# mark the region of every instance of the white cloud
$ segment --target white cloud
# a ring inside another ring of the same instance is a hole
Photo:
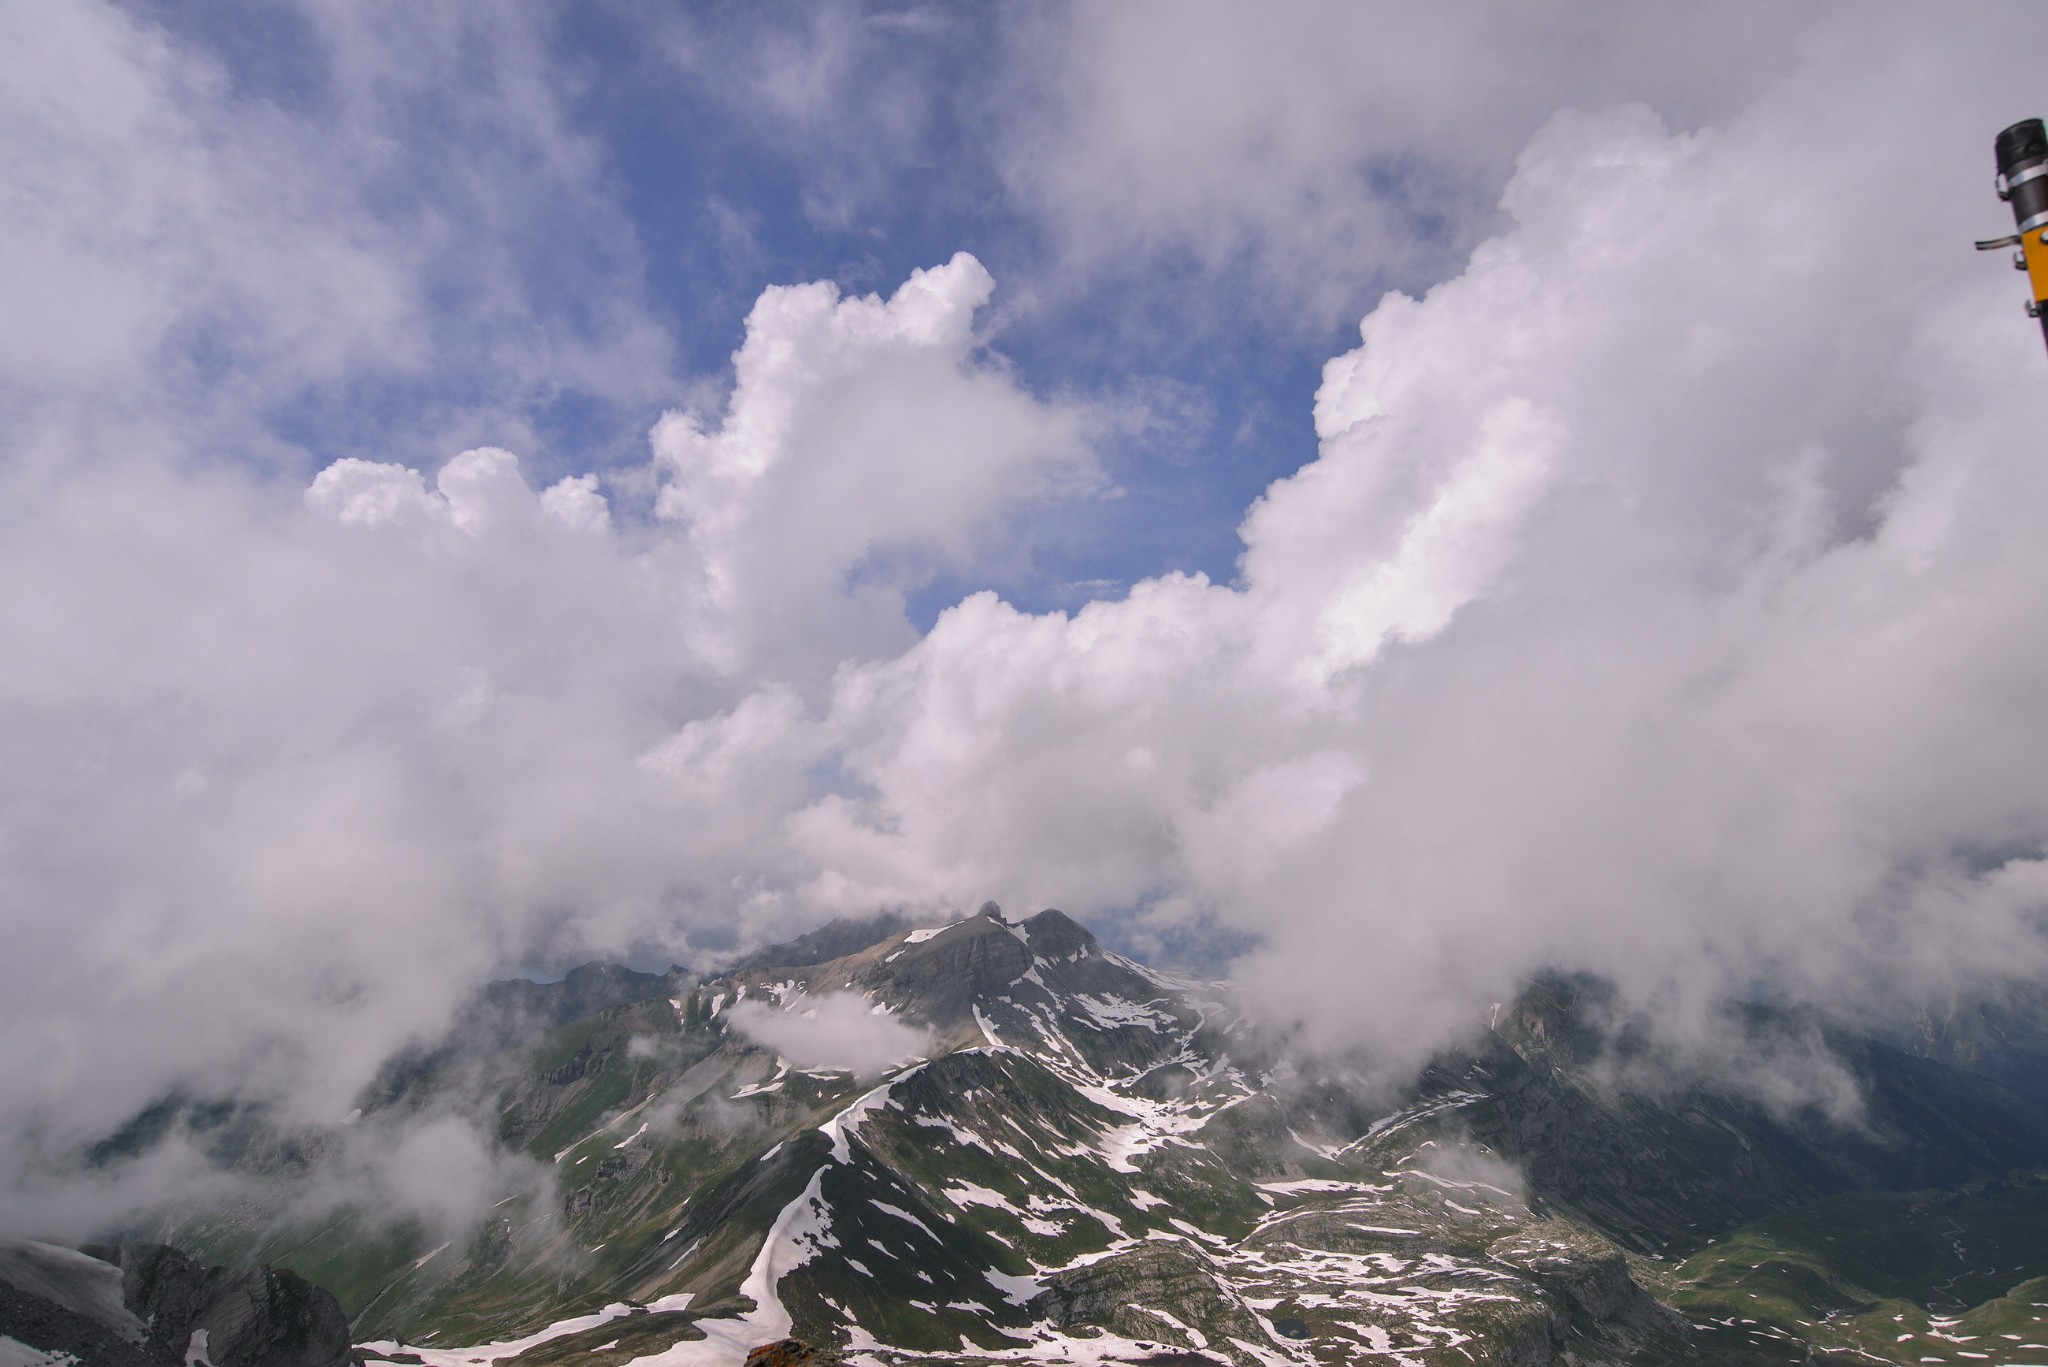
[[[540,495],[541,511],[576,530],[594,533],[610,531],[613,525],[609,504],[598,490],[598,478],[591,474],[564,477]]]
[[[792,927],[814,867],[782,837],[832,752],[812,702],[845,655],[888,653],[912,638],[900,593],[920,572],[876,557],[929,555],[966,568],[1003,543],[1007,508],[1050,496],[1088,460],[1079,413],[1032,397],[976,349],[970,322],[991,284],[971,257],[916,277],[891,299],[837,299],[828,288],[773,292],[753,320],[724,423],[700,442],[713,473],[675,463],[673,422],[658,430],[651,474],[673,523],[615,523],[595,478],[575,476],[537,492],[507,449],[476,447],[427,474],[398,462],[346,458],[321,471],[300,496],[232,469],[201,474],[110,456],[49,481],[21,468],[0,472],[0,635],[19,646],[0,659],[0,886],[15,950],[0,965],[0,1125],[41,1132],[47,1153],[104,1131],[170,1087],[274,1100],[292,1118],[332,1123],[396,1043],[439,1024],[477,978],[534,952],[612,954],[650,943],[686,959],[693,931],[738,923],[749,935]]]
[[[927,1032],[898,1020],[855,994],[843,993],[814,998],[798,994],[781,1008],[754,1000],[739,1001],[726,1015],[733,1027],[782,1056],[794,1068],[814,1070],[848,1070],[861,1077],[875,1076],[893,1065],[922,1056],[932,1043]]]
[[[1025,26],[1013,46],[1020,69],[1003,110],[1000,163],[1009,186],[1042,219],[1071,283],[1191,262],[1215,276],[1239,275],[1236,289],[1205,295],[1222,304],[1212,323],[1242,308],[1280,327],[1330,328],[1369,291],[1447,270],[1489,229],[1488,213],[1518,151],[1557,108],[1647,100],[1687,127],[1733,115],[1791,66],[1820,10],[1763,3],[1714,3],[1673,11],[1583,0],[1552,0],[1500,10],[1424,4],[1304,3],[1261,9],[1206,2],[1074,6],[1061,22]]]
[[[542,488],[507,446],[410,444],[333,462],[301,488],[199,460],[201,387],[162,358],[183,324],[253,309],[250,394],[295,394],[304,379],[410,363],[420,263],[375,230],[361,268],[386,283],[307,334],[324,305],[291,292],[324,251],[349,261],[364,223],[282,163],[317,209],[252,220],[247,281],[238,206],[307,134],[230,117],[208,69],[142,26],[100,8],[6,21],[40,25],[37,50],[110,64],[108,108],[78,114],[102,173],[8,204],[8,232],[78,280],[116,270],[120,307],[62,343],[75,390],[0,349],[31,451],[0,466],[0,1114],[17,1166],[104,1132],[171,1085],[274,1099],[289,1116],[332,1121],[385,1053],[486,972],[540,946],[609,951],[736,925],[749,937],[839,911],[946,901],[1207,917],[1262,938],[1245,968],[1326,1037],[1427,1049],[1526,973],[1561,963],[1613,973],[1680,1027],[1719,990],[1765,978],[1793,993],[1877,1003],[1956,982],[2039,972],[2048,397],[2011,276],[1967,249],[2001,212],[1985,191],[1988,138],[2032,85],[2030,11],[1860,11],[1813,33],[1805,57],[1753,99],[1745,77],[1704,70],[1702,107],[1742,104],[1709,127],[1628,105],[1551,118],[1520,150],[1500,230],[1439,286],[1366,319],[1360,345],[1327,368],[1316,457],[1245,516],[1241,582],[1176,575],[1067,616],[976,593],[919,640],[903,596],[940,570],[1002,563],[1020,512],[1088,492],[1094,479],[1085,409],[1031,393],[976,334],[988,274],[970,256],[919,273],[890,297],[768,290],[751,316],[724,408],[664,419],[647,469]],[[1292,153],[1258,231],[1303,259],[1351,260],[1302,202]],[[486,290],[517,387],[558,360],[527,309]],[[566,347],[568,372],[649,374],[632,320]],[[371,99],[377,52],[347,7],[317,12],[344,33],[348,98]],[[1268,82],[1225,113],[1287,152],[1292,115]],[[1300,100],[1314,129],[1364,117],[1319,60]],[[1135,167],[1129,197],[1146,215],[1196,203]],[[572,187],[587,169],[575,138],[533,134]],[[424,1137],[438,1167],[479,1174],[459,1134]],[[1192,210],[1189,230],[1238,251],[1251,230]]]
[[[371,462],[358,458],[344,458],[321,471],[305,494],[308,505],[340,522],[362,526],[383,526],[446,515],[446,499],[431,496],[419,471],[396,464]]]
[[[903,594],[939,569],[1000,562],[1006,516],[1028,501],[1074,496],[1096,483],[1085,410],[1031,397],[994,360],[977,355],[972,321],[995,287],[980,262],[963,252],[941,267],[917,271],[890,297],[844,298],[826,283],[767,289],[749,316],[729,408],[717,424],[697,412],[671,412],[653,430],[653,452],[665,479],[656,509],[680,525],[703,568],[707,611],[732,667],[816,676],[844,658],[898,651],[911,640],[903,620]]]
[[[1548,963],[1594,968],[1680,1013],[1761,978],[1796,993],[1867,1003],[2041,967],[2035,859],[2048,843],[2048,785],[2024,757],[2048,740],[2038,714],[2041,466],[2029,456],[2048,393],[2010,282],[1965,249],[1992,210],[1981,187],[1986,132],[2007,121],[2001,90],[2025,79],[2011,13],[1961,39],[1921,14],[1892,15],[1826,30],[1797,71],[1722,128],[1675,134],[1642,107],[1557,116],[1524,152],[1505,199],[1513,224],[1422,301],[1391,295],[1365,323],[1362,348],[1331,363],[1317,405],[1320,459],[1270,490],[1246,519],[1243,588],[1166,578],[1072,616],[1027,616],[980,597],[951,610],[911,653],[842,674],[834,717],[865,795],[819,802],[796,827],[842,903],[978,893],[1087,911],[1137,903],[1201,911],[1264,939],[1247,970],[1273,1001],[1332,1035],[1424,1049]],[[1881,220],[1886,231],[1843,250],[1840,225]],[[1871,43],[1915,61],[1871,63]]]
[[[9,326],[0,332],[0,427],[17,457],[58,461],[230,451],[296,470],[305,457],[276,435],[279,412],[317,415],[327,442],[401,441],[414,462],[484,438],[527,437],[532,405],[565,394],[640,412],[674,389],[671,343],[638,305],[639,248],[630,224],[601,190],[603,160],[564,117],[561,84],[547,68],[544,20],[416,12],[394,25],[362,7],[306,0],[273,13],[277,71],[301,63],[290,99],[259,88],[276,70],[233,69],[199,38],[219,16],[172,10],[153,23],[130,7],[90,3],[11,7],[0,19],[0,133],[10,174],[0,200],[0,291],[9,299]],[[454,92],[447,77],[455,69],[490,72]],[[393,394],[402,395],[406,422],[382,422]]]

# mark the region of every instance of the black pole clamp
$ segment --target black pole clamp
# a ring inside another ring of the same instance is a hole
[[[2017,229],[2013,235],[1975,242],[1979,251],[2018,247],[2013,265],[2028,274],[2031,290],[2026,312],[2042,321],[2044,338],[2048,338],[2048,282],[2048,127],[2038,118],[2011,125],[1997,136],[1995,146],[1997,170],[1993,188],[2000,199],[2011,204]]]

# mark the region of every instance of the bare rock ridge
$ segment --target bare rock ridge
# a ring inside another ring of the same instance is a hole
[[[81,1251],[27,1241],[0,1241],[0,1335],[47,1355],[63,1354],[91,1367],[183,1367],[200,1359],[216,1367],[345,1367],[355,1361],[346,1316],[333,1296],[290,1270],[207,1267],[163,1244],[89,1245]]]
[[[767,946],[731,964],[726,971],[730,973],[752,968],[783,968],[812,966],[855,954],[912,927],[900,914],[890,912],[864,918],[837,918],[817,930],[801,935],[789,942]]]

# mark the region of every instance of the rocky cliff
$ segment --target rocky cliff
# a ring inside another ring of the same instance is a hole
[[[24,1241],[0,1242],[0,1335],[47,1355],[62,1354],[93,1367],[338,1367],[356,1361],[346,1316],[332,1295],[289,1270],[205,1267],[175,1249],[161,1244],[88,1245],[83,1251]]]

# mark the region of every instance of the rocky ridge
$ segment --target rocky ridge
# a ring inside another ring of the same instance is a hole
[[[277,1256],[340,1290],[368,1353],[395,1363],[736,1363],[754,1346],[793,1337],[865,1362],[1146,1360],[1169,1354],[1237,1364],[1805,1360],[1812,1352],[1876,1352],[1875,1319],[1832,1337],[1812,1300],[1758,1301],[1736,1255],[1774,1266],[1756,1224],[1860,1192],[1989,1182],[2048,1165],[2048,1117],[2038,1102],[1946,1062],[1848,1034],[1822,1041],[1856,1071],[1867,1109],[1859,1124],[1764,1109],[1738,1089],[1613,1087],[1600,1079],[1656,1063],[1604,1018],[1597,983],[1543,982],[1395,1094],[1336,1064],[1308,1065],[1236,1015],[1220,988],[1167,976],[1111,953],[1058,911],[1012,923],[992,907],[941,928],[845,927],[714,976],[671,975],[659,995],[612,1004],[494,1066],[439,1075],[500,1078],[487,1094],[412,1086],[383,1104],[488,1106],[502,1141],[544,1165],[554,1190],[517,1192],[463,1241],[409,1239],[345,1220],[319,1231],[281,1229],[245,1212],[188,1220],[183,1236],[247,1260]],[[738,1004],[798,1015],[842,994],[925,1034],[925,1056],[870,1078],[792,1064],[733,1025]],[[1759,1011],[1742,1025],[1766,1043],[1821,1027]],[[1911,1277],[1858,1293],[1865,1318]]]

